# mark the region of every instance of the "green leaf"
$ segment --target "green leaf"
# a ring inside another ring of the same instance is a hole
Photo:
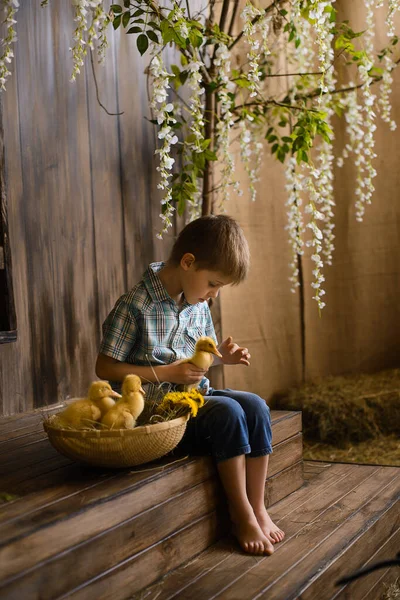
[[[195,48],[199,48],[202,45],[203,41],[203,36],[200,31],[196,29],[192,29],[189,34],[189,39],[191,43]]]
[[[184,85],[189,75],[188,71],[182,71],[179,76],[179,78],[181,82],[182,85]]]
[[[113,25],[114,30],[117,30],[121,23],[121,15],[116,15],[118,16],[115,16],[112,23]]]
[[[125,33],[129,34],[138,33],[142,31],[143,30],[139,27],[135,26],[136,27],[132,27]]]
[[[284,136],[281,138],[283,142],[288,143],[290,143],[290,145],[293,141],[292,137]]]
[[[277,159],[282,163],[284,163],[286,155],[284,151],[282,151],[282,148],[279,148],[277,152]]]
[[[110,8],[111,8],[114,14],[118,14],[122,12],[123,9],[122,6],[121,6],[117,4],[112,4]]]
[[[124,6],[125,8],[129,8],[130,6],[130,0],[124,0]]]
[[[211,142],[211,139],[206,139],[201,142],[201,146],[202,150],[206,150],[209,146]]]
[[[209,161],[217,161],[218,159],[217,155],[215,152],[208,149],[204,152],[205,158]]]
[[[123,14],[122,19],[122,21],[123,27],[127,27],[130,21],[130,13],[131,12],[127,11]]]
[[[167,19],[164,19],[161,23],[161,29],[163,41],[166,44],[174,40],[174,34],[173,29]]]
[[[132,15],[132,19],[133,18],[143,15],[145,11],[141,9],[136,10]]]
[[[274,144],[273,145],[271,149],[271,153],[273,154],[278,150],[279,146],[280,145],[276,143]]]
[[[153,29],[160,30],[160,28],[158,24],[159,23],[157,23],[153,21],[149,21],[147,25],[153,28]]]
[[[247,88],[250,86],[250,82],[245,77],[241,77],[241,78],[236,79],[235,83],[240,87],[243,88]]]
[[[181,71],[180,71],[179,67],[175,64],[171,64],[171,70],[175,76],[175,77],[179,77]]]
[[[146,51],[148,48],[148,39],[146,35],[142,33],[142,34],[139,35],[137,39],[137,47],[141,55],[143,55]]]
[[[156,34],[153,30],[149,30],[146,32],[149,39],[154,42],[158,44],[159,40],[158,41],[158,36]]]

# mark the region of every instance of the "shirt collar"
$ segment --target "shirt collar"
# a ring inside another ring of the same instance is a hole
[[[155,262],[150,264],[148,268],[143,275],[143,279],[147,290],[151,297],[154,302],[161,302],[165,300],[171,300],[171,298],[167,292],[160,279],[157,274],[164,266],[166,264],[163,262]]]
[[[150,264],[148,268],[145,272],[143,276],[144,283],[149,294],[154,302],[161,302],[167,300],[172,302],[176,304],[166,290],[159,277],[157,273],[165,266],[165,262],[155,262]],[[191,306],[185,299],[181,308],[181,309],[185,309]]]

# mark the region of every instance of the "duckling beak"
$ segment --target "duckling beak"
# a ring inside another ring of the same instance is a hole
[[[111,390],[111,392],[109,394],[110,397],[117,398],[122,398],[122,396],[118,393],[113,390]]]
[[[211,352],[214,354],[218,357],[222,358],[222,354],[219,352],[217,348],[216,348]]]
[[[140,392],[144,395],[145,395],[145,392],[141,386],[140,388]]]

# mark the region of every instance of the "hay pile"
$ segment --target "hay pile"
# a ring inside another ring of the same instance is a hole
[[[275,395],[271,403],[274,409],[302,410],[304,439],[309,442],[308,449],[312,448],[311,442],[324,444],[348,451],[349,446],[374,439],[382,440],[382,436],[393,441],[395,454],[399,450],[398,438],[400,434],[400,368],[372,374],[360,374],[348,376],[330,377],[307,383],[284,394]]]

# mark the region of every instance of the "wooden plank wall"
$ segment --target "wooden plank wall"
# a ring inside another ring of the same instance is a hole
[[[94,367],[102,322],[118,297],[134,284],[148,264],[156,255],[163,256],[170,243],[156,240],[154,234],[159,224],[153,217],[158,205],[155,181],[154,132],[144,116],[149,116],[144,62],[130,46],[134,41],[109,30],[109,47],[105,66],[95,66],[102,103],[112,112],[124,112],[119,116],[108,116],[98,104],[89,57],[81,75],[74,84],[69,82],[72,65],[69,49],[72,43],[73,19],[71,3],[51,3],[42,10],[36,0],[24,0],[18,13],[18,35],[12,76],[2,97],[9,228],[13,261],[13,283],[17,314],[18,340],[13,343],[0,345],[0,414],[11,414],[82,394],[95,376]]]

